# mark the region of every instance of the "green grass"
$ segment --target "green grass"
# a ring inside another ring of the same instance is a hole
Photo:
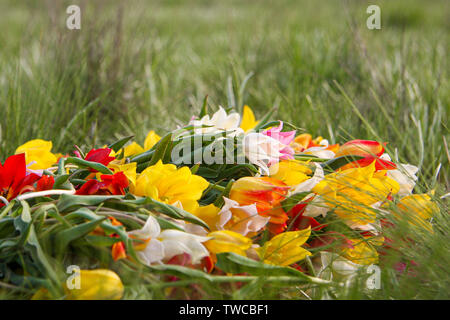
[[[342,142],[352,138],[377,139],[388,142],[388,151],[401,160],[421,167],[418,191],[435,189],[438,196],[449,190],[448,117],[450,98],[448,50],[450,6],[447,1],[370,1],[381,6],[382,30],[368,30],[365,26],[367,1],[287,1],[127,1],[125,5],[118,1],[35,1],[19,2],[8,0],[0,2],[0,81],[0,161],[13,153],[16,147],[33,138],[53,140],[55,152],[72,152],[74,143],[80,146],[100,146],[126,135],[135,134],[141,144],[149,128],[161,134],[189,121],[191,115],[198,114],[206,94],[211,106],[233,106],[238,110],[247,103],[261,116],[273,105],[279,106],[277,117],[296,124],[314,135],[320,135],[334,142]],[[419,262],[419,276],[402,278],[395,284],[392,275],[383,274],[383,290],[367,293],[360,290],[341,293],[340,297],[361,298],[449,298],[449,276],[441,267],[449,264],[448,234],[450,226],[448,216],[441,216],[439,232],[422,236],[419,247],[406,253]],[[72,32],[65,27],[66,6],[82,3],[82,30]],[[254,290],[246,290],[246,297],[287,298],[269,286],[254,285]],[[157,298],[155,291],[136,284],[128,293],[129,298]],[[212,288],[209,297],[230,298]],[[442,203],[443,212],[447,212],[447,203]]]

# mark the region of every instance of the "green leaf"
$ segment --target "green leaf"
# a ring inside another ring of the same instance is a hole
[[[167,153],[168,154],[170,155],[171,146],[172,142],[172,134],[168,132],[155,146],[155,150],[150,161],[149,166],[156,164],[159,160],[161,160],[165,159]]]
[[[51,281],[52,285],[50,289],[52,292],[58,295],[61,293],[62,289],[60,285],[58,277],[55,272],[54,269],[50,263],[40,245],[37,237],[35,233],[28,203],[25,201],[20,201],[22,208],[22,212],[20,216],[15,219],[14,223],[17,229],[20,233],[24,235],[23,240],[25,240],[24,247],[30,251],[33,258],[37,264],[41,267],[43,272]]]
[[[267,283],[267,282],[264,277],[258,277],[240,289],[233,292],[233,299],[240,300],[247,300],[258,295],[258,294],[261,290]]]
[[[343,156],[336,158],[330,160],[321,164],[321,165],[326,173],[331,173],[343,166],[347,164],[364,158],[363,156],[349,155],[345,156]]]
[[[180,231],[184,231],[184,229],[178,225],[172,222],[162,218],[158,216],[154,216],[154,217],[158,222],[162,230],[169,229],[175,229]]]
[[[74,157],[68,157],[66,160],[67,163],[71,163],[77,165],[81,167],[87,167],[95,170],[101,173],[106,174],[113,174],[113,172],[108,168],[102,164],[97,162],[88,161],[80,158]]]
[[[148,198],[148,203],[151,208],[152,209],[168,216],[175,219],[181,219],[201,226],[209,230],[209,226],[203,221],[194,215],[184,210],[168,204],[166,204],[150,198]]]
[[[109,247],[113,245],[113,244],[121,241],[121,239],[113,237],[102,236],[94,235],[87,235],[86,234],[85,239],[89,244],[96,246]]]
[[[57,175],[64,175],[66,173],[65,168],[65,158],[63,157],[61,157],[58,163],[58,166]]]
[[[70,176],[69,174],[64,174],[56,177],[53,187],[53,189],[58,189],[67,181]]]
[[[114,152],[118,152],[126,143],[134,137],[135,136],[131,135],[123,138],[115,142],[112,143],[107,147],[113,150]]]
[[[206,95],[203,101],[203,103],[201,111],[199,117],[200,119],[206,115],[208,114],[208,105],[207,101],[208,99],[208,95]]]
[[[223,191],[218,195],[216,200],[214,201],[214,205],[219,208],[221,208],[224,203],[224,201],[223,197],[228,197],[229,193],[234,182],[234,179],[231,179],[228,183]]]
[[[137,155],[131,158],[130,157],[130,162],[136,162],[139,164],[141,164],[149,162],[153,156],[154,152],[155,152],[154,148],[156,145],[153,148]]]
[[[0,239],[5,238],[14,232],[15,228],[14,227],[14,218],[10,217],[6,217],[0,220]]]
[[[270,265],[257,261],[229,252],[217,254],[217,262],[216,266],[222,270],[222,271],[235,274],[246,273],[259,276],[292,276],[300,279],[307,283],[326,283],[328,282],[317,278],[311,277],[295,269],[288,267],[283,267],[274,265]]]
[[[80,206],[95,206],[99,204],[108,200],[115,199],[122,199],[124,196],[118,196],[110,195],[112,196],[92,195],[72,195],[62,194],[57,205],[58,210],[62,212],[70,211],[70,209],[76,208]]]
[[[200,164],[197,164],[195,165],[190,168],[191,173],[195,175],[197,172],[200,166]]]
[[[162,264],[164,265],[160,265],[144,266],[149,270],[154,273],[165,275],[172,275],[182,279],[195,279],[211,281],[212,277],[208,274],[204,272],[199,270],[178,265]]]
[[[100,217],[99,219],[93,220],[73,227],[59,232],[55,236],[55,241],[56,251],[58,255],[62,254],[63,252],[69,244],[69,243],[86,235],[92,231],[106,219],[106,217]]]
[[[254,175],[259,172],[258,171],[258,170],[254,165],[250,164],[241,164],[237,165],[232,165],[232,167],[223,171],[219,173],[218,178],[221,179],[227,179],[231,177],[236,177],[236,175],[240,175],[245,174],[246,176],[250,175]]]
[[[277,109],[277,107],[275,106],[268,111],[258,123],[253,130],[256,131],[260,130],[263,126],[265,126],[267,122]]]

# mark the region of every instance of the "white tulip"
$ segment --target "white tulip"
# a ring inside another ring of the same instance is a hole
[[[211,238],[200,236],[177,230],[171,229],[161,231],[159,224],[155,218],[149,216],[145,224],[142,229],[132,231],[128,233],[132,238],[147,242],[145,246],[142,250],[137,250],[137,256],[149,265],[156,263],[161,263],[168,260],[177,255],[185,253],[189,254],[190,257],[193,264],[199,263],[203,257],[209,256],[208,250],[201,244]]]
[[[223,131],[235,131],[235,134],[243,133],[243,130],[239,128],[240,120],[240,116],[238,113],[234,112],[227,114],[225,110],[220,106],[218,111],[214,113],[212,117],[206,115],[199,120],[191,120],[189,124],[200,127],[204,125],[210,127],[201,128],[197,128],[193,131],[197,134],[213,133]]]
[[[218,230],[224,230],[224,226],[231,220],[233,216],[233,212],[230,210],[239,211],[240,214],[238,221],[229,227],[227,229],[241,234],[245,236],[250,232],[256,232],[262,229],[268,222],[270,218],[260,216],[257,211],[256,204],[241,206],[235,201],[224,197],[223,196],[225,203],[220,212],[218,213],[220,218],[219,222],[216,226]]]

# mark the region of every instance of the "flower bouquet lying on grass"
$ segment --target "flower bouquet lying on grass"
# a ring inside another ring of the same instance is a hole
[[[246,293],[266,283],[299,288],[290,297],[333,298],[333,288],[349,286],[355,275],[370,267],[384,268],[383,260],[391,252],[401,253],[402,246],[415,244],[413,239],[407,239],[400,246],[386,237],[386,231],[405,226],[417,232],[433,232],[432,216],[440,212],[432,194],[413,194],[417,169],[413,165],[394,163],[385,152],[385,143],[363,140],[354,140],[332,145],[320,137],[314,139],[291,124],[268,120],[271,112],[258,122],[249,107],[245,106],[242,115],[220,109],[210,117],[204,107],[199,117],[193,117],[190,123],[161,137],[150,130],[143,147],[128,137],[96,149],[84,150],[76,146],[71,155],[53,154],[51,142],[38,139],[30,141],[21,146],[0,165],[0,288],[8,289],[12,297],[43,299],[108,299],[133,298],[126,288],[146,288],[157,298],[207,298],[212,290],[224,297],[243,298]],[[398,260],[399,265],[414,267],[414,261]]]

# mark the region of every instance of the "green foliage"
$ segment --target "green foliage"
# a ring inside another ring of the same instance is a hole
[[[449,190],[448,117],[450,98],[447,47],[449,37],[445,1],[375,1],[382,9],[382,29],[374,32],[365,28],[367,2],[321,1],[319,9],[317,2],[292,0],[247,2],[229,1],[185,1],[129,1],[125,7],[118,1],[88,2],[83,10],[82,31],[69,31],[65,26],[65,1],[23,2],[7,0],[0,3],[0,29],[9,31],[0,35],[0,162],[13,153],[17,146],[33,138],[53,140],[53,152],[70,153],[78,143],[81,148],[109,144],[116,151],[134,134],[141,145],[148,130],[155,129],[161,136],[179,124],[186,124],[192,114],[204,115],[209,107],[222,104],[241,111],[244,104],[250,105],[263,125],[277,113],[282,119],[300,126],[307,132],[320,134],[334,144],[354,137],[387,141],[387,150],[394,159],[420,166],[418,190],[434,188],[439,195]],[[203,225],[201,221],[178,209],[159,203],[136,199],[82,197],[63,195],[58,204],[12,203],[0,211],[0,274],[14,286],[3,289],[0,282],[0,298],[30,298],[35,288],[44,287],[61,296],[60,282],[64,277],[64,266],[76,260],[74,252],[83,257],[76,262],[88,267],[94,261],[103,266],[119,269],[127,287],[126,298],[167,298],[163,289],[172,286],[186,288],[201,279],[206,298],[300,298],[298,283],[265,280],[267,275],[212,279],[205,273],[177,266],[154,267],[150,272],[142,266],[111,261],[108,248],[117,239],[87,234],[96,225],[109,233],[117,233],[133,252],[124,230],[102,219],[100,203],[116,213],[133,212],[139,207]],[[387,236],[398,242],[413,237],[419,245],[403,250],[406,258],[393,254],[387,257],[393,267],[399,260],[415,261],[415,276],[399,276],[392,268],[382,272],[382,290],[361,291],[366,274],[348,291],[336,289],[333,294],[339,298],[406,299],[448,299],[450,284],[447,269],[449,262],[448,234],[450,227],[448,214],[435,218],[437,230],[429,234],[419,234],[404,227]],[[238,174],[254,173],[254,167],[243,165],[218,168],[198,167],[196,173],[218,182]],[[161,143],[136,158],[139,172],[167,155],[167,145]],[[54,188],[70,189],[70,183],[80,183],[90,170],[81,170],[68,176],[61,161]],[[255,271],[250,262],[230,255],[219,255],[219,264],[231,271]],[[106,167],[71,157],[70,162],[108,174]],[[216,285],[226,280],[246,282],[240,290],[227,290]],[[167,283],[153,275],[171,274],[183,278],[179,282]],[[130,225],[144,217],[147,212],[127,218]],[[448,212],[448,200],[441,200],[442,212]],[[283,270],[279,276],[292,276],[292,271]],[[16,274],[16,267],[22,267],[26,273]],[[272,287],[274,283],[284,284],[281,289]]]

